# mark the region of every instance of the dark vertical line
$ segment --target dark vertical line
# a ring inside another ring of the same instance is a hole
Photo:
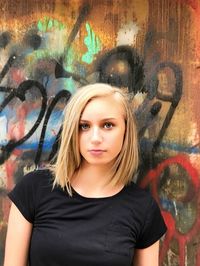
[[[65,50],[64,49],[64,53],[67,57],[69,49],[77,34],[79,30],[81,25],[89,13],[90,9],[90,8],[89,4],[82,6],[80,12],[80,13],[71,32],[68,38],[67,44]]]
[[[10,56],[3,69],[0,74],[0,83],[4,77],[9,70],[12,65],[16,59],[17,58],[16,55],[11,55],[13,56]]]

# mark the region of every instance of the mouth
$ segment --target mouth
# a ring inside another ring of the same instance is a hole
[[[106,152],[106,150],[98,149],[93,149],[89,150],[89,153],[92,155],[101,155]]]

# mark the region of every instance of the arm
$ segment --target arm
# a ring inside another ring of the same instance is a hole
[[[4,266],[27,266],[27,261],[29,246],[31,233],[32,231],[32,224],[25,219],[24,217],[15,205],[16,204],[12,203],[9,216],[7,235],[6,240],[5,255],[4,262]]]
[[[159,240],[152,245],[146,248],[142,249],[135,249],[134,259],[133,264],[133,266],[144,266],[148,265],[151,266],[158,266],[159,264]]]

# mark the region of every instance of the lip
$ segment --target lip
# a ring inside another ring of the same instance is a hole
[[[92,149],[88,151],[90,152],[89,153],[92,155],[97,155],[95,156],[101,155],[106,152],[104,151],[106,150],[98,149]]]

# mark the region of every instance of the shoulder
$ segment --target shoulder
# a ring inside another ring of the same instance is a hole
[[[41,196],[41,189],[45,187],[47,187],[49,192],[50,191],[52,182],[52,178],[51,174],[49,170],[45,169],[46,170],[37,170],[30,172],[22,177],[21,179],[15,186],[8,194],[8,196],[13,203],[15,204],[22,214],[29,222],[33,223],[37,207],[39,203]]]
[[[139,201],[150,202],[154,199],[153,198],[149,191],[146,190],[141,188],[136,184],[133,182],[132,182],[126,186],[126,188],[125,192],[126,196],[133,200],[138,199]]]
[[[137,240],[136,248],[146,248],[154,243],[166,232],[167,228],[164,221],[160,208],[158,204],[149,191],[144,190],[134,183],[127,186],[126,193],[125,197],[127,198],[126,202],[129,209],[131,210],[134,221],[139,221],[138,231],[139,233]]]
[[[127,207],[128,206],[133,210],[135,211],[136,210],[145,216],[147,212],[147,211],[154,212],[154,211],[159,209],[159,205],[158,204],[150,192],[151,191],[148,191],[139,187],[138,185],[133,182],[132,182],[126,186],[124,195],[123,197],[127,203]]]
[[[53,178],[52,174],[49,169],[48,169],[44,168],[46,169],[41,169],[32,171],[24,175],[21,179],[17,184],[17,185],[22,186],[29,186],[34,187],[41,186],[43,184],[48,184],[52,183]]]

